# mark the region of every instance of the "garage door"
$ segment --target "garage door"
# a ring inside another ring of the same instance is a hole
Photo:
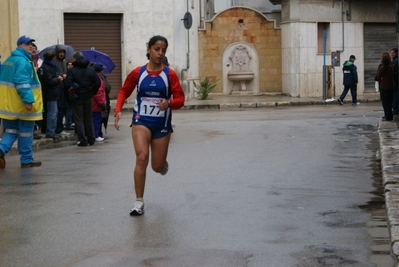
[[[364,83],[365,87],[365,91],[375,91],[374,86],[374,78],[377,72],[378,67],[381,60],[380,59],[381,52],[385,51],[389,52],[392,48],[397,47],[398,44],[395,23],[364,23],[364,62],[365,66],[364,75],[365,79]]]
[[[95,49],[103,52],[110,56],[115,65],[115,69],[110,74],[106,74],[108,82],[111,84],[111,90],[110,97],[114,100],[122,84],[121,65],[121,26],[122,14],[110,14],[66,13],[64,15],[65,44],[73,46],[75,50]]]

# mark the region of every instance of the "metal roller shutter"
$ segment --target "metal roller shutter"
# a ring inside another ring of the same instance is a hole
[[[394,23],[365,23],[364,26],[364,79],[365,92],[375,92],[374,83],[374,79],[377,72],[378,67],[381,61],[380,54],[385,51],[389,52],[392,48],[397,47],[397,40],[396,27]]]
[[[111,91],[110,95],[111,99],[115,99],[122,84],[121,65],[121,26],[122,14],[107,14],[75,13],[64,13],[65,44],[70,45],[76,50],[92,49],[93,48],[109,55],[115,64],[115,68],[110,74],[106,74],[108,82],[111,84]]]

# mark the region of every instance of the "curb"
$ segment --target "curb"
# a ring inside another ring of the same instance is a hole
[[[390,238],[392,254],[393,254],[396,260],[399,260],[399,163],[397,159],[397,156],[399,152],[399,146],[398,142],[399,130],[398,125],[395,121],[391,122],[381,121],[380,119],[378,126],[380,145],[379,156],[381,160],[382,184],[384,188],[385,200],[387,215],[387,221]]]
[[[55,141],[49,138],[45,138],[44,136],[40,139],[34,139],[32,145],[33,152],[39,149],[44,146],[53,144],[54,145],[62,143],[64,141],[76,141],[76,139],[74,135],[72,134],[69,136],[62,136],[57,140]],[[18,153],[18,148],[17,146],[18,142],[14,142],[14,143],[9,152],[10,153]]]
[[[337,105],[337,102],[331,101],[332,102],[327,102],[323,100],[318,100],[308,101],[291,101],[269,102],[254,102],[232,103],[222,103],[218,104],[218,103],[213,104],[209,103],[205,104],[187,104],[180,109],[183,110],[200,110],[198,109],[215,110],[238,109],[245,108],[260,108],[277,107],[298,106],[321,105]],[[380,102],[380,98],[373,98],[371,99],[359,99],[360,103]],[[122,109],[128,111],[132,111],[132,108],[129,107]],[[344,101],[345,104],[350,104],[351,101]]]

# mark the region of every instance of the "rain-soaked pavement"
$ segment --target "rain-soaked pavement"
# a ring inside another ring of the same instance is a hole
[[[174,130],[169,153],[170,171],[164,178],[149,169],[145,196],[146,212],[142,217],[129,217],[128,213],[134,201],[132,175],[134,157],[128,125],[131,115],[126,113],[123,118],[123,126],[120,132],[109,127],[106,142],[90,147],[78,147],[70,140],[35,151],[35,158],[43,162],[42,168],[20,169],[18,157],[15,153],[7,155],[7,168],[0,171],[0,267],[29,266],[85,267],[98,266],[156,266],[165,267],[188,266],[271,267],[306,266],[396,266],[391,255],[382,187],[380,163],[376,155],[379,146],[377,128],[378,119],[382,116],[381,105],[377,103],[355,107],[341,106],[287,107],[239,111],[179,111],[174,113]]]

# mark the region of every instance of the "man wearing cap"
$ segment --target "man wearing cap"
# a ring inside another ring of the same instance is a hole
[[[33,160],[32,144],[35,121],[42,119],[42,111],[43,107],[41,89],[40,83],[36,72],[33,65],[31,53],[33,48],[32,44],[35,40],[27,36],[21,36],[17,41],[17,48],[11,52],[11,55],[6,59],[2,65],[0,75],[0,117],[4,123],[5,131],[0,142],[0,168],[4,169],[6,164],[4,156],[9,152],[14,142],[18,139],[18,149],[20,156],[21,168],[37,167],[41,166],[41,162]]]
[[[338,99],[339,104],[343,106],[343,101],[349,90],[350,88],[352,99],[352,105],[354,106],[360,104],[357,100],[357,88],[358,80],[357,67],[353,64],[356,59],[355,55],[351,55],[348,61],[346,61],[343,65],[343,81],[344,89],[341,95]]]

